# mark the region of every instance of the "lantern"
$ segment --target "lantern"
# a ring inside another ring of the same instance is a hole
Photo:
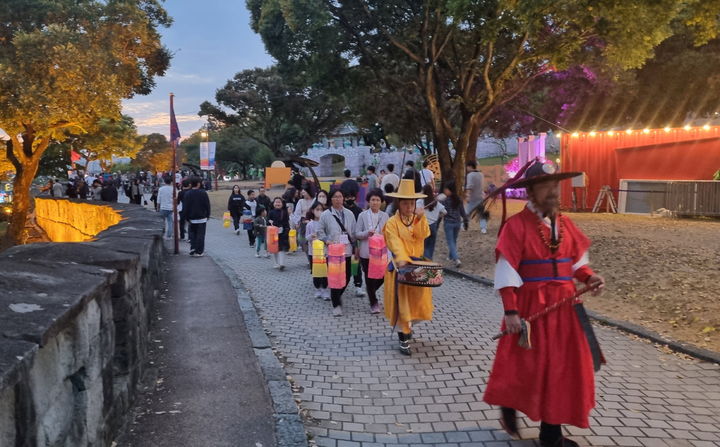
[[[293,252],[297,251],[297,233],[296,229],[290,229],[288,234],[289,242],[289,252]]]
[[[328,244],[328,284],[331,289],[341,289],[345,287],[346,283],[346,272],[345,249],[345,244]]]
[[[275,254],[279,252],[279,228],[275,226],[267,226],[267,249],[268,253],[272,253]]]
[[[312,242],[312,276],[315,278],[326,278],[328,275],[328,268],[324,250],[325,245],[323,241],[317,239]]]
[[[382,234],[375,234],[369,238],[369,259],[368,278],[375,279],[379,279],[383,278],[387,267],[388,261],[387,248]]]
[[[226,211],[223,215],[223,226],[226,228],[230,227],[231,217],[230,212]]]

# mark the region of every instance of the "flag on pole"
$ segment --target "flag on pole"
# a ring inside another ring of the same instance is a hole
[[[174,95],[171,94],[170,99],[170,140],[172,144],[177,145],[181,137],[174,110]]]
[[[79,153],[73,150],[71,150],[71,162],[73,162],[73,163],[81,159],[82,159],[82,155]]]

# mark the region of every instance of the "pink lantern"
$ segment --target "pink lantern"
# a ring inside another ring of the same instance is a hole
[[[342,289],[346,284],[346,271],[345,248],[345,244],[328,244],[328,286],[332,289]]]
[[[381,234],[375,234],[368,239],[369,245],[369,265],[368,278],[375,279],[380,279],[384,277],[388,262],[387,250],[383,235]]]

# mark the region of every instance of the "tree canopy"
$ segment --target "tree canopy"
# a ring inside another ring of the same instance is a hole
[[[418,114],[429,124],[445,177],[462,178],[466,159],[474,156],[478,136],[488,126],[498,110],[525,93],[538,78],[590,61],[612,69],[638,69],[651,57],[656,46],[674,34],[678,23],[692,30],[693,44],[705,43],[717,34],[718,2],[662,0],[539,0],[527,1],[505,0],[300,0],[289,2],[278,0],[248,0],[253,27],[261,35],[270,54],[282,64],[308,64],[324,54],[342,55],[348,72],[361,71],[362,75],[351,79],[367,79],[364,88],[374,88],[373,82],[381,84],[389,91],[415,90],[415,95],[387,98],[410,108],[417,108],[417,98],[423,98]]]
[[[163,134],[153,133],[144,137],[142,146],[133,159],[131,165],[136,169],[148,171],[166,171],[172,169],[172,148],[167,138]]]
[[[91,129],[101,118],[120,119],[121,99],[148,93],[154,86],[154,76],[163,75],[169,64],[171,54],[160,43],[159,27],[169,26],[171,21],[158,0],[8,0],[0,2],[0,126],[11,138],[6,147],[6,156],[17,172],[14,182],[15,197],[10,227],[6,235],[6,244],[22,242],[25,218],[30,205],[29,188],[43,153],[52,140],[64,141],[66,130],[77,134]]]
[[[240,72],[216,93],[217,106],[205,101],[201,106],[200,116],[209,116],[215,125],[236,126],[236,131],[266,147],[277,157],[289,154],[302,154],[320,136],[335,130],[348,118],[347,109],[342,100],[310,85],[308,79],[302,80],[295,77],[289,72],[281,73],[277,67],[248,69]]]

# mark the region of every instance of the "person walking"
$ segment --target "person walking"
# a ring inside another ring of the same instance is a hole
[[[274,268],[278,269],[281,271],[285,269],[285,256],[290,247],[288,234],[290,229],[289,214],[285,203],[282,198],[276,197],[273,202],[273,207],[268,214],[268,220],[269,224],[279,228],[278,232],[279,234],[279,249],[278,253],[273,253],[275,263]]]
[[[431,233],[422,207],[417,207],[416,201],[425,197],[422,193],[415,193],[414,180],[404,179],[401,183],[398,192],[386,194],[396,199],[398,211],[394,216],[390,217],[385,226],[383,232],[387,246],[392,255],[392,271],[386,272],[384,291],[385,315],[392,327],[397,328],[401,355],[411,355],[410,342],[412,335],[412,326],[415,321],[431,320],[433,308],[431,287],[417,287],[397,283],[397,269],[402,268],[421,257],[424,249],[424,240]]]
[[[606,282],[590,268],[588,254],[590,241],[569,218],[559,212],[559,182],[577,176],[578,172],[557,173],[555,166],[536,159],[521,169],[520,173],[496,191],[491,198],[505,193],[506,188],[526,188],[529,200],[525,208],[502,223],[496,247],[496,265],[494,286],[501,296],[505,315],[500,329],[509,333],[500,339],[483,399],[487,404],[501,406],[501,425],[512,437],[518,437],[517,410],[540,423],[539,438],[541,447],[577,447],[578,443],[562,436],[561,424],[567,424],[589,429],[589,413],[595,405],[594,372],[605,362],[581,303],[562,302],[576,293],[575,280],[586,285],[597,295],[602,291]],[[556,308],[532,322],[532,331],[523,330],[524,319],[552,307]],[[533,349],[526,349],[518,344],[523,331]]]
[[[183,207],[186,217],[189,222],[190,256],[199,257],[204,256],[204,248],[206,227],[211,211],[209,198],[207,192],[202,189],[202,179],[198,177],[193,177],[191,181],[191,189],[186,191],[183,197]]]
[[[52,196],[56,198],[61,198],[65,196],[64,191],[65,193],[65,188],[59,180],[60,179],[55,179],[52,187],[51,192]]]
[[[369,243],[368,239],[375,234],[381,234],[389,217],[386,213],[379,209],[383,201],[383,195],[380,189],[376,188],[369,191],[366,198],[369,208],[358,215],[355,231],[355,237],[359,243],[359,256],[365,280],[366,288],[370,306],[370,313],[375,314],[380,313],[380,307],[376,295],[377,291],[383,284],[384,279],[373,279],[368,277],[369,269]]]
[[[234,185],[231,193],[228,199],[228,203],[227,208],[232,218],[233,222],[233,227],[236,235],[240,235],[240,222],[246,202],[245,198],[242,194],[239,185]]]
[[[430,235],[425,239],[423,257],[432,260],[434,253],[438,228],[441,218],[447,213],[444,206],[435,195],[432,184],[426,184],[421,192],[427,196],[423,199],[418,199],[416,205],[425,209],[425,214],[430,230]]]
[[[393,188],[393,191],[396,191],[400,183],[400,179],[397,174],[393,173],[395,165],[391,163],[387,165],[387,173],[382,178],[381,182],[381,186],[380,186],[383,191],[387,191],[386,186],[387,184],[391,184]]]
[[[248,196],[245,202],[245,210],[249,210],[251,218],[255,218],[256,214],[257,203],[254,190],[248,190]],[[255,246],[255,234],[253,226],[247,230],[249,244],[252,248]]]
[[[344,207],[344,195],[339,188],[331,192],[330,197],[331,203],[331,207],[323,212],[320,219],[320,226],[318,230],[318,238],[327,244],[343,244],[345,247],[345,257],[346,275],[345,286],[341,288],[331,288],[331,297],[333,308],[333,316],[337,317],[342,316],[342,295],[346,289],[351,277],[351,256],[353,253],[354,232],[356,223],[355,218],[352,212]]]
[[[461,226],[467,230],[468,226],[468,219],[461,199],[455,192],[455,182],[451,180],[446,182],[443,188],[443,192],[446,198],[441,202],[447,211],[444,220],[444,228],[449,254],[449,260],[454,261],[455,267],[459,268],[462,264],[459,258],[457,248],[457,241]]]
[[[324,210],[324,206],[320,202],[315,202],[311,207],[306,216],[307,223],[305,230],[305,237],[309,244],[308,257],[309,263],[311,267],[311,275],[312,273],[312,244],[314,240],[318,239],[318,235],[320,227],[320,218]],[[319,278],[313,277],[313,284],[316,290],[315,293],[315,297],[324,299],[326,301],[330,301],[330,292],[328,289],[328,282],[327,277]],[[325,249],[325,254],[328,252]]]
[[[182,189],[177,193],[176,199],[178,204],[178,219],[179,231],[180,239],[189,242],[189,235],[186,240],[187,220],[186,214],[183,208],[183,199],[184,195],[190,188],[190,179],[183,179],[180,184]]]
[[[266,191],[264,187],[260,187],[258,191],[258,196],[256,200],[257,204],[257,205],[262,206],[269,212],[272,207],[272,202],[268,196],[266,195]]]
[[[373,165],[367,167],[367,174],[366,176],[368,184],[368,191],[372,190],[379,187],[379,179],[377,175],[376,174],[376,170],[375,166],[371,166]]]
[[[115,203],[118,201],[118,189],[113,181],[107,181],[103,186],[102,190],[100,194],[100,200],[104,202]]]
[[[421,186],[424,188],[425,185],[431,185],[432,189],[435,190],[435,183],[434,174],[432,170],[428,169],[429,164],[427,160],[424,160],[422,164],[423,168],[420,172],[420,176]]]
[[[255,257],[259,259],[261,248],[265,248],[265,258],[269,258],[269,254],[267,251],[267,241],[266,230],[268,225],[267,216],[267,210],[261,205],[257,205],[255,217],[253,224],[253,229],[255,237],[255,244],[256,252]]]
[[[95,179],[92,183],[91,192],[92,200],[96,201],[100,201],[101,199],[102,188],[102,184],[99,179]]]
[[[172,177],[166,177],[163,179],[164,185],[157,191],[157,201],[161,215],[165,221],[165,239],[172,239],[174,236],[173,202],[173,192]]]
[[[484,208],[483,202],[485,198],[484,187],[484,176],[481,172],[477,170],[477,163],[473,160],[466,162],[466,176],[465,191],[467,198],[467,203],[465,207],[465,211],[468,216],[473,216],[475,212],[479,218],[479,222],[482,234],[487,234],[487,219],[488,215]]]

